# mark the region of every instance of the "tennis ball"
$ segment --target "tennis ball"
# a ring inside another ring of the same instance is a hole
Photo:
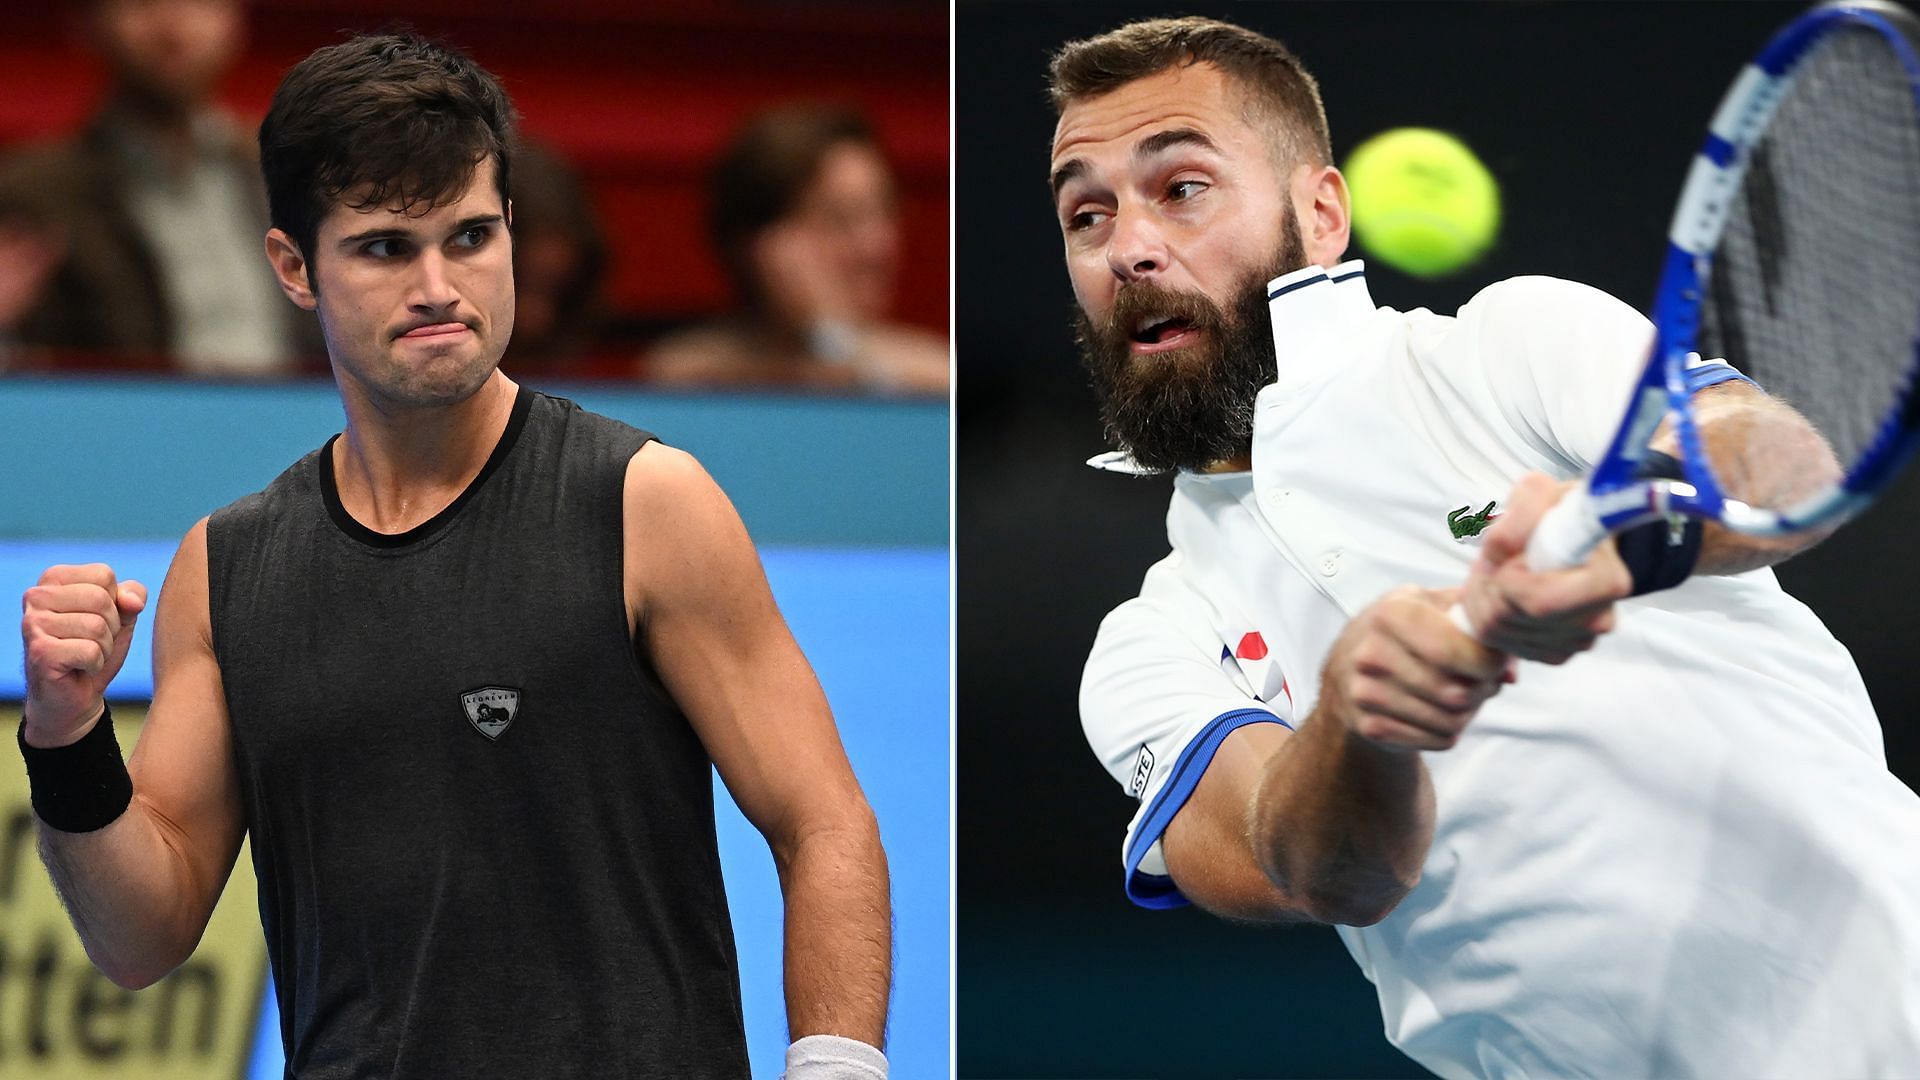
[[[1351,191],[1353,229],[1361,245],[1386,264],[1421,278],[1440,277],[1469,265],[1490,247],[1498,232],[1500,212],[1498,185],[1487,168],[1462,141],[1444,132],[1420,128],[1392,129],[1366,140],[1351,153],[1344,170]]]

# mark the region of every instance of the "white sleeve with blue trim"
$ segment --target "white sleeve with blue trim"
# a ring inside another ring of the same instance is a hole
[[[1582,475],[1603,457],[1619,425],[1635,382],[1644,368],[1653,338],[1653,325],[1643,314],[1607,293],[1579,283],[1548,277],[1517,277],[1488,286],[1460,308],[1447,342],[1429,354],[1430,373],[1453,388],[1455,402],[1481,415],[1483,422],[1526,449],[1539,467],[1562,476]],[[1688,364],[1687,379],[1694,392],[1728,380],[1749,380],[1723,360],[1702,360],[1695,354]]]
[[[1265,702],[1238,672],[1232,651],[1212,624],[1211,607],[1178,575],[1178,555],[1168,557],[1149,571],[1140,596],[1117,607],[1103,622],[1084,672],[1080,695],[1081,718],[1088,741],[1106,769],[1141,805],[1128,829],[1122,850],[1126,893],[1137,905],[1167,909],[1188,904],[1168,876],[1160,848],[1161,835],[1193,790],[1228,733],[1248,723],[1277,723],[1292,727],[1291,705],[1283,693]]]

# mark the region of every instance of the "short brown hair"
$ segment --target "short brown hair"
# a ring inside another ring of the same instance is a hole
[[[1176,68],[1209,62],[1247,89],[1251,123],[1278,120],[1282,136],[1278,144],[1284,160],[1319,165],[1332,164],[1329,129],[1318,85],[1296,56],[1279,41],[1233,24],[1199,16],[1137,21],[1094,37],[1067,43],[1053,58],[1050,68],[1050,96],[1057,113],[1078,100],[1102,95],[1133,81]]]
[[[310,280],[317,226],[334,202],[344,197],[355,211],[397,203],[406,212],[419,205],[423,212],[464,192],[480,163],[491,156],[497,163],[495,182],[506,208],[515,115],[505,91],[493,76],[460,51],[409,33],[364,35],[316,51],[287,72],[258,131],[262,165],[272,224],[292,237],[308,260]]]
[[[844,144],[878,146],[872,127],[860,113],[846,106],[811,103],[780,106],[752,117],[731,140],[713,167],[709,183],[711,236],[723,266],[745,303],[759,304],[761,287],[753,278],[747,251],[756,235],[793,212],[803,194],[817,176],[828,153]]]

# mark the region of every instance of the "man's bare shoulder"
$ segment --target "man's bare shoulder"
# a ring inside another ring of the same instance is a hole
[[[627,502],[683,496],[717,486],[698,460],[690,453],[656,440],[649,441],[633,454],[628,463],[624,487]]]
[[[697,608],[746,585],[748,578],[757,576],[757,556],[740,518],[725,494],[692,454],[651,441],[630,458],[623,488],[624,572],[630,621],[636,628],[663,611]]]
[[[623,487],[623,508],[629,549],[643,536],[652,549],[731,543],[736,533],[743,542],[746,537],[737,513],[720,486],[691,453],[651,440],[630,458]]]

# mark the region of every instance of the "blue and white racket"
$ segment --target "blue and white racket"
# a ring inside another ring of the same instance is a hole
[[[1780,31],[1736,80],[1718,109],[1679,199],[1652,318],[1657,328],[1651,355],[1612,444],[1584,487],[1574,489],[1543,517],[1526,550],[1530,567],[1553,570],[1579,564],[1605,536],[1667,515],[1692,515],[1752,535],[1781,535],[1833,524],[1863,509],[1889,482],[1914,448],[1920,413],[1914,394],[1920,344],[1920,22],[1899,6],[1877,0],[1841,0],[1816,7]],[[1687,359],[1693,353],[1725,360],[1801,413],[1830,444],[1845,473],[1840,480],[1786,505],[1756,506],[1727,497],[1702,446],[1690,401]],[[1645,479],[1641,468],[1652,433],[1669,418],[1678,434],[1682,479]]]

